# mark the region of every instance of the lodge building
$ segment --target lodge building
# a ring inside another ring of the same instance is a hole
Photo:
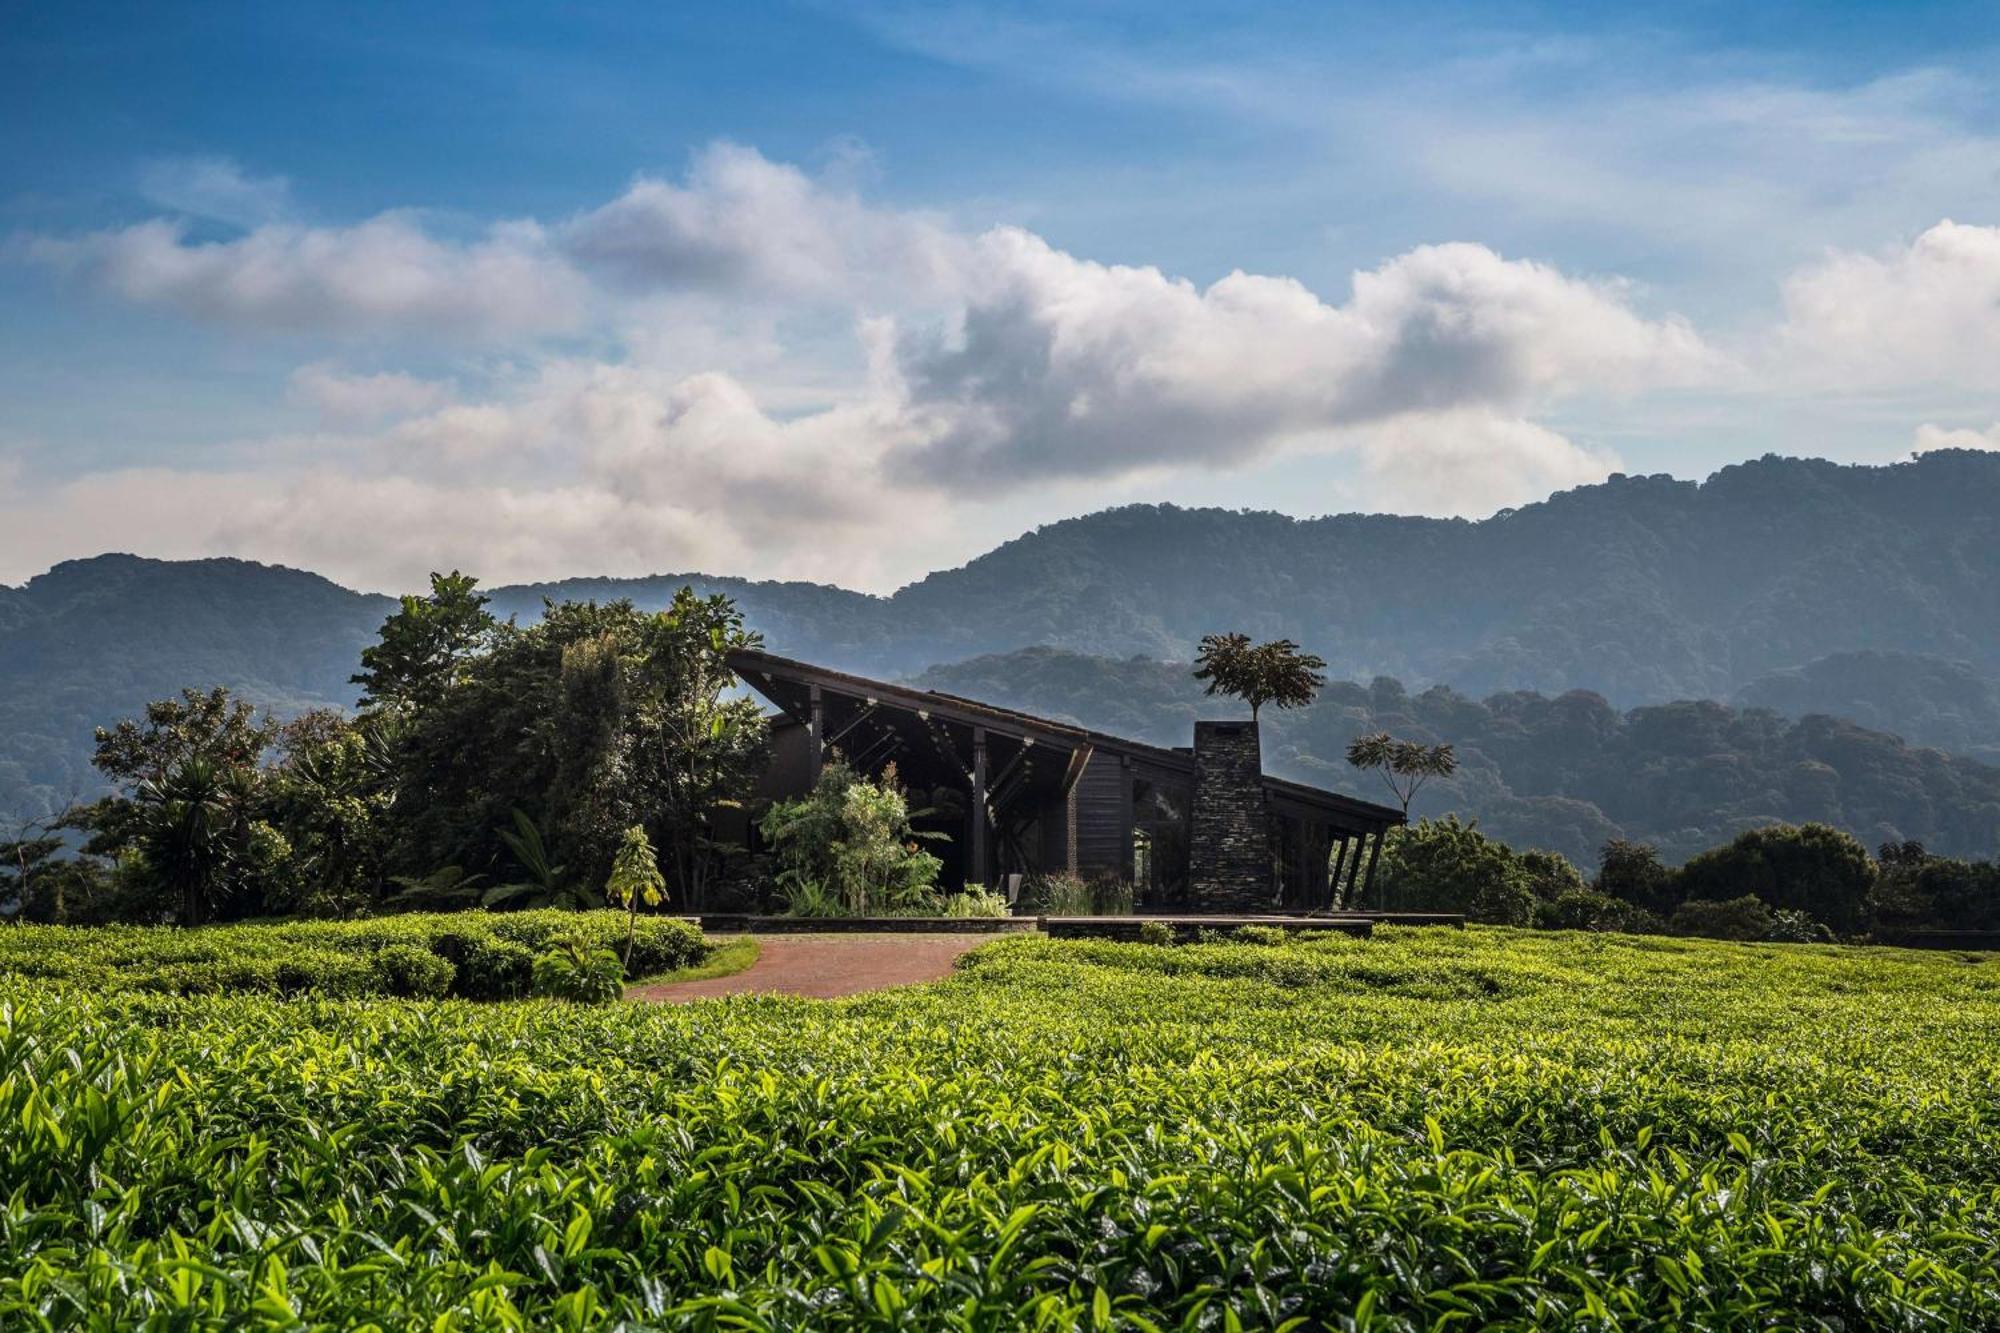
[[[1366,901],[1383,836],[1405,818],[1400,810],[1264,775],[1257,725],[1249,721],[1197,721],[1190,748],[1162,748],[947,694],[876,681],[756,650],[731,653],[731,669],[778,711],[771,719],[771,764],[758,794],[777,800],[808,792],[825,762],[836,755],[871,777],[893,762],[924,827],[949,836],[931,847],[946,862],[941,882],[1003,887],[1035,874],[1060,872],[1129,881],[1139,910],[1305,912]]]

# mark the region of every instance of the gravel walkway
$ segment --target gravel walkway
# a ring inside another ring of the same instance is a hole
[[[631,999],[672,1003],[733,994],[780,993],[815,998],[834,998],[885,988],[933,981],[949,974],[958,956],[996,937],[990,934],[884,934],[836,935],[759,935],[760,956],[748,969],[730,976],[636,988],[628,993]]]

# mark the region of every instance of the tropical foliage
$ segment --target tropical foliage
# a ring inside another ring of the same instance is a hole
[[[0,1013],[0,1324],[30,1328],[876,1328],[1992,1327],[2000,1322],[1993,1272],[2000,1178],[1995,963],[1885,951],[1472,930],[1277,944],[1124,945],[1006,939],[981,949],[953,982],[833,1004],[773,1000],[656,1008],[183,998],[16,980]]]
[[[596,907],[632,830],[664,852],[670,881],[627,907],[656,906],[669,888],[678,901],[699,908],[731,853],[715,824],[750,788],[763,766],[764,725],[759,705],[735,691],[727,654],[757,642],[727,600],[683,591],[664,612],[642,613],[627,603],[551,603],[531,628],[495,621],[471,577],[436,576],[430,597],[406,597],[363,657],[364,708],[353,717],[322,709],[280,725],[222,688],[187,691],[97,733],[95,766],[118,791],[8,843],[12,905],[29,920],[170,920],[184,925],[271,914],[350,916],[390,907]],[[82,833],[85,861],[56,870],[62,828]]]
[[[920,845],[929,835],[913,829],[911,812],[893,763],[876,779],[866,778],[838,759],[824,766],[811,792],[798,800],[774,802],[759,825],[779,864],[777,883],[795,915],[865,915],[937,909],[937,880],[943,862]]]

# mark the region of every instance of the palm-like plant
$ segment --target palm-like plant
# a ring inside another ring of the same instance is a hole
[[[232,862],[232,795],[235,787],[221,768],[204,758],[191,758],[140,784],[136,793],[136,842],[150,871],[179,902],[177,914],[183,925],[196,926],[221,897]]]
[[[498,885],[486,890],[481,901],[486,906],[552,907],[573,910],[602,906],[601,900],[592,890],[565,882],[566,866],[552,864],[546,843],[538,827],[523,811],[515,808],[512,812],[514,830],[499,830],[499,835],[513,854],[526,879]]]
[[[1406,819],[1415,794],[1433,777],[1451,777],[1456,768],[1455,752],[1450,744],[1426,746],[1416,742],[1398,739],[1385,731],[1357,737],[1348,748],[1346,758],[1358,769],[1377,771],[1398,799]]]

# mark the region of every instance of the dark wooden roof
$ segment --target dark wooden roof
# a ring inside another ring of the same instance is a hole
[[[1119,754],[1192,777],[1194,765],[1192,751],[1157,746],[950,694],[875,680],[760,651],[738,650],[729,655],[730,666],[748,683],[789,713],[793,711],[771,687],[781,683],[809,687],[924,714],[940,719],[1055,746]],[[1372,829],[1405,823],[1401,810],[1268,775],[1263,778],[1267,789],[1275,798],[1337,816],[1344,823]]]

